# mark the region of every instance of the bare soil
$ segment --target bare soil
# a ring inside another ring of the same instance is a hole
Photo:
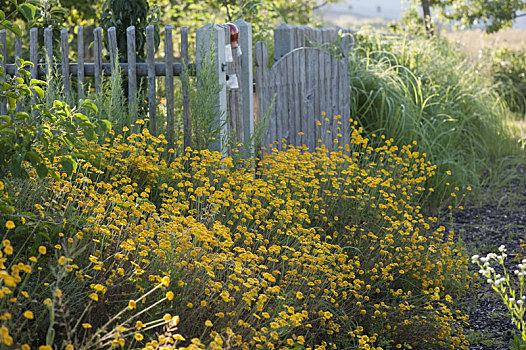
[[[448,213],[443,215],[441,221],[444,226],[452,226],[460,244],[464,245],[470,256],[477,254],[483,256],[491,252],[498,252],[499,245],[506,245],[508,256],[506,264],[507,269],[512,271],[520,260],[526,257],[526,193],[526,188],[518,180],[500,194],[503,200],[499,204],[490,204],[476,207],[472,206],[452,214]],[[469,325],[466,330],[467,337],[471,344],[470,350],[499,350],[510,349],[510,342],[517,331],[510,318],[506,307],[499,297],[491,288],[484,279],[479,277],[477,281],[479,286],[471,289],[461,303],[469,312]],[[519,175],[526,178],[526,169],[521,169]],[[470,267],[475,271],[479,270],[476,265]]]

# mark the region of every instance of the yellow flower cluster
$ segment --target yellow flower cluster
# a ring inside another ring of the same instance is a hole
[[[454,296],[468,287],[467,258],[453,246],[452,233],[445,234],[443,226],[433,230],[435,219],[425,217],[419,204],[429,191],[424,184],[435,173],[435,167],[409,145],[400,149],[387,139],[382,147],[372,148],[360,128],[353,128],[350,142],[331,151],[323,146],[311,151],[282,144],[280,150],[271,147],[255,169],[250,161],[238,163],[216,152],[186,150],[178,159],[164,160],[166,140],[152,136],[146,131],[128,136],[117,136],[103,144],[87,143],[88,156],[74,175],[51,182],[47,190],[53,199],[34,207],[39,220],[56,221],[60,218],[61,235],[46,246],[57,251],[57,266],[61,266],[66,277],[85,287],[83,294],[90,305],[120,303],[124,312],[141,314],[154,318],[167,312],[181,316],[181,329],[167,327],[160,338],[154,339],[148,331],[153,327],[172,322],[170,314],[160,321],[142,322],[132,317],[108,344],[116,348],[134,340],[146,349],[177,347],[189,349],[293,349],[382,349],[382,343],[394,348],[406,344],[430,348],[467,348],[462,329],[467,317],[454,308]],[[11,260],[9,240],[5,241],[0,263],[0,306],[9,304],[4,300],[20,293],[21,271],[31,276],[34,266]],[[7,345],[23,341],[8,334],[9,320],[1,318],[0,341]],[[97,332],[88,319],[92,312],[82,313],[83,332]],[[155,304],[146,310],[147,300]],[[37,250],[43,256],[47,247]]]

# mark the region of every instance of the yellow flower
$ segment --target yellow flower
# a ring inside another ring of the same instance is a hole
[[[135,326],[137,330],[139,330],[145,327],[145,326],[141,321],[137,321]]]
[[[74,350],[74,346],[72,344],[68,344],[67,346],[66,344],[65,350]]]
[[[173,338],[174,340],[185,341],[185,338],[179,334],[177,334],[173,336]]]
[[[163,277],[161,282],[164,286],[168,287],[170,282],[170,277],[166,276],[164,277]]]
[[[91,324],[87,323],[82,323],[82,327],[86,329],[91,328],[92,328]]]
[[[24,312],[23,316],[28,319],[33,319],[34,317],[33,313],[30,311],[28,310]]]
[[[134,336],[134,338],[138,341],[142,341],[143,339],[143,335],[139,333],[136,333]]]
[[[53,348],[51,346],[47,345],[41,345],[43,346],[39,346],[39,350],[53,350]]]
[[[8,255],[12,255],[13,253],[13,248],[12,246],[8,246],[4,248],[4,252]]]
[[[130,300],[128,306],[129,309],[132,310],[136,308],[136,302],[134,300]]]
[[[174,297],[174,293],[170,291],[166,293],[166,297],[170,302]]]
[[[163,320],[166,322],[169,322],[172,318],[172,316],[168,313],[163,316]]]
[[[8,220],[5,225],[7,229],[14,229],[16,226],[13,221],[9,220]]]
[[[46,253],[46,247],[44,246],[39,246],[38,250],[41,255],[45,255]]]
[[[302,292],[297,292],[296,295],[297,300],[298,299],[302,299],[303,297],[303,296]]]
[[[213,325],[213,324],[210,320],[206,320],[208,321],[205,321],[205,326],[208,327],[212,327]]]
[[[89,299],[90,298],[95,301],[98,301],[98,295],[96,293],[92,293],[89,295]]]
[[[21,346],[21,350],[30,350],[30,346],[28,344],[24,344]]]

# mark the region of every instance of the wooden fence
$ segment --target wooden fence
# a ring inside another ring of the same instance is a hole
[[[147,77],[148,112],[152,134],[157,134],[157,101],[156,76],[165,76],[166,105],[167,109],[166,136],[171,147],[175,143],[174,86],[174,77],[189,74],[195,66],[198,78],[204,60],[208,57],[210,48],[215,51],[213,59],[220,90],[214,98],[216,124],[220,129],[220,136],[210,148],[226,153],[228,141],[234,141],[249,145],[254,132],[254,104],[258,105],[255,112],[261,117],[266,113],[275,94],[276,100],[270,114],[268,129],[263,139],[266,144],[284,138],[297,145],[304,143],[310,148],[314,147],[314,142],[322,136],[315,129],[314,123],[321,121],[322,111],[331,121],[327,129],[344,134],[348,127],[332,121],[335,115],[341,115],[341,121],[349,120],[349,82],[345,59],[340,61],[320,49],[293,50],[310,44],[316,46],[336,42],[340,29],[316,29],[298,26],[282,25],[275,29],[274,58],[277,62],[269,72],[266,68],[267,54],[263,43],[256,44],[257,74],[253,77],[253,65],[251,24],[241,21],[235,21],[240,30],[239,43],[241,51],[231,50],[230,31],[227,26],[207,24],[196,31],[196,62],[191,64],[188,55],[188,30],[185,26],[180,29],[181,58],[174,57],[173,42],[173,28],[169,25],[164,27],[164,57],[156,59],[153,25],[146,28],[146,63],[136,62],[135,27],[127,28],[127,63],[117,63],[117,41],[115,28],[111,28],[106,32],[109,62],[104,62],[103,49],[103,32],[101,28],[94,28],[92,62],[85,62],[84,28],[78,27],[76,35],[77,45],[76,63],[70,61],[69,31],[64,28],[60,33],[60,60],[54,61],[52,28],[44,29],[44,45],[46,57],[39,57],[38,28],[30,29],[29,37],[29,60],[35,65],[30,70],[32,78],[43,77],[51,70],[58,70],[63,77],[65,93],[71,92],[71,76],[75,76],[77,81],[77,95],[80,100],[85,96],[85,77],[93,76],[95,90],[100,92],[102,75],[114,75],[114,67],[119,64],[122,74],[128,74],[129,102],[133,101],[137,93],[137,76]],[[188,85],[182,83],[184,147],[190,146],[191,124]],[[1,63],[9,75],[17,75],[17,65],[6,61],[6,30],[1,30],[0,35],[0,54],[5,57]],[[14,58],[22,58],[22,42],[20,38],[14,37]],[[349,37],[345,37],[343,51],[347,50],[350,43]],[[1,113],[5,114],[5,102],[1,102]],[[298,133],[305,133],[305,137],[299,138]]]

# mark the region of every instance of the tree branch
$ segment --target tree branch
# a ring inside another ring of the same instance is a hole
[[[327,0],[325,1],[323,1],[325,2],[319,5],[313,6],[313,8],[311,9],[316,10],[317,10],[327,5],[329,1]]]

